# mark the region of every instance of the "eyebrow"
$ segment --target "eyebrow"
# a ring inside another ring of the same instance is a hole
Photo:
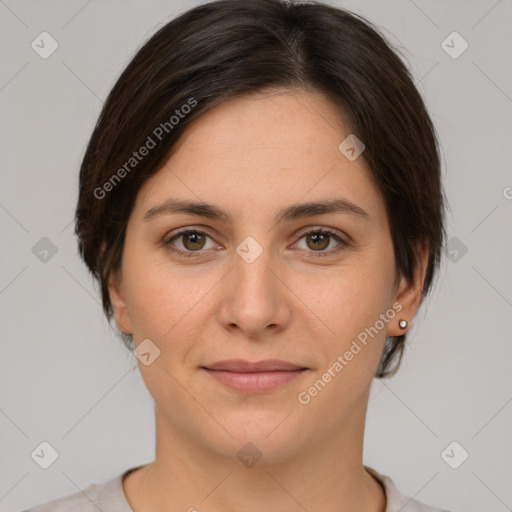
[[[275,224],[285,221],[289,221],[311,216],[333,213],[351,214],[367,220],[371,219],[369,214],[359,206],[343,198],[339,198],[320,202],[309,202],[296,204],[282,209],[275,215],[274,220]],[[144,215],[143,220],[146,222],[164,214],[183,213],[207,218],[213,220],[219,220],[229,223],[233,223],[233,216],[220,208],[205,202],[195,202],[187,200],[180,200],[169,198],[164,202],[149,209]]]

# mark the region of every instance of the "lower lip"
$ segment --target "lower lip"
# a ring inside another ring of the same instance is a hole
[[[217,370],[204,369],[204,370],[217,380],[226,386],[241,392],[253,394],[270,391],[299,377],[306,370],[284,371],[274,371],[245,373]]]

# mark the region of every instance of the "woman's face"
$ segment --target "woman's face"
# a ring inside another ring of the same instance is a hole
[[[352,161],[338,147],[350,133],[342,124],[339,111],[323,95],[300,90],[248,95],[227,101],[201,117],[184,133],[178,150],[140,190],[127,227],[121,272],[110,288],[118,327],[133,335],[136,348],[141,344],[140,372],[156,404],[157,426],[225,456],[234,456],[249,441],[268,460],[277,460],[344,436],[362,437],[369,387],[381,357],[386,335],[399,335],[398,319],[412,320],[420,297],[401,280],[396,288],[395,262],[384,201],[370,177],[362,156]],[[239,367],[221,364],[224,371],[210,369],[217,363],[234,360],[256,361],[281,360],[299,370],[252,373],[234,373]],[[210,205],[181,211],[186,203],[206,203]],[[186,228],[191,234],[178,234]]]

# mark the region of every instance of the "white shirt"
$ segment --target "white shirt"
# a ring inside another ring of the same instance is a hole
[[[24,512],[99,512],[134,512],[127,500],[122,484],[123,479],[128,473],[143,466],[139,466],[129,469],[114,478],[100,484],[91,484],[82,491],[43,504]],[[385,492],[387,502],[385,512],[449,512],[439,509],[430,507],[416,500],[404,496],[398,491],[390,477],[380,474],[373,469],[366,466],[364,467],[374,478],[380,482]]]

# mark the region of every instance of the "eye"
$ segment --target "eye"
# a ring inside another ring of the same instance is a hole
[[[213,242],[210,236],[200,230],[188,228],[178,232],[163,241],[163,244],[166,249],[180,256],[189,257],[197,257],[202,255],[206,250],[220,247]],[[293,246],[310,253],[313,253],[312,256],[325,256],[339,251],[349,246],[349,243],[342,239],[336,230],[328,228],[318,228],[302,234],[299,240]],[[303,239],[305,242],[305,247],[298,247]],[[206,246],[209,239],[211,243],[210,247]],[[332,249],[333,241],[338,243]]]
[[[329,228],[319,229],[311,230],[303,234],[300,239],[294,246],[299,246],[300,241],[304,239],[305,243],[304,242],[305,247],[298,247],[299,249],[314,253],[315,252],[319,253],[318,256],[324,256],[330,253],[336,252],[350,245],[340,237],[336,231]],[[333,240],[338,243],[333,250],[332,245]],[[330,247],[331,245],[331,250],[325,250]]]
[[[205,233],[199,230],[193,229],[186,229],[175,234],[163,242],[164,246],[169,250],[180,255],[187,257],[195,256],[195,253],[202,251],[200,250],[212,248],[216,245],[214,244],[210,247],[205,247],[206,245],[207,239],[213,240]],[[176,247],[174,242],[178,240],[179,242],[178,247]],[[180,243],[182,247],[179,247]]]

